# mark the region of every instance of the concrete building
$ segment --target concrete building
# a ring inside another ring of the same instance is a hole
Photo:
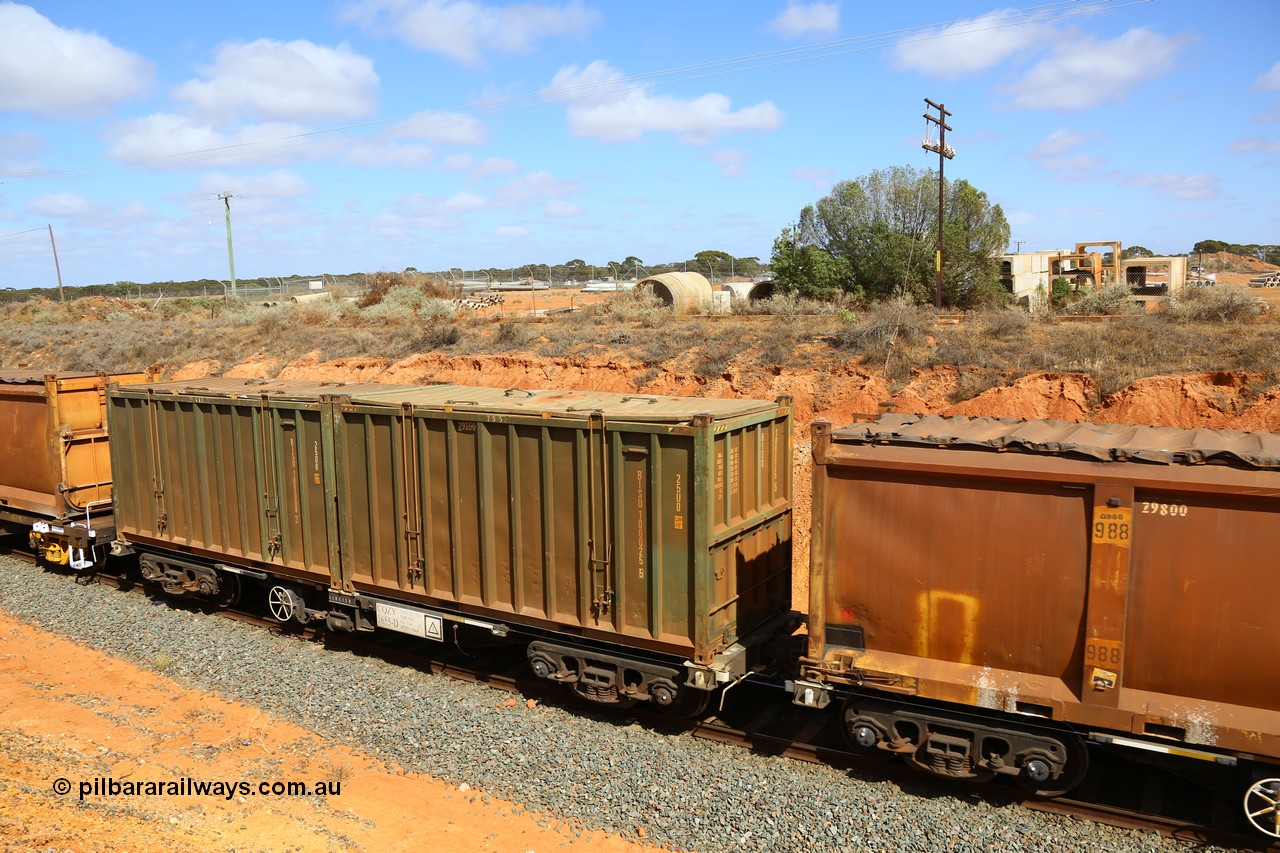
[[[1016,300],[1033,299],[1040,287],[1047,295],[1051,286],[1050,269],[1051,261],[1060,256],[1070,254],[1070,250],[1062,249],[1051,249],[1001,255],[1001,281],[1005,288]]]
[[[1074,290],[1083,287],[1105,287],[1121,277],[1127,282],[1138,299],[1163,297],[1185,288],[1187,279],[1187,260],[1184,256],[1132,258],[1115,261],[1122,251],[1119,242],[1077,243],[1074,251],[1067,249],[1042,250],[1001,255],[1001,281],[1005,288],[1016,300],[1029,302],[1035,299],[1038,292],[1049,293],[1056,278],[1066,278]],[[1111,263],[1104,262],[1106,255],[1097,252],[1089,253],[1086,248],[1108,246]]]

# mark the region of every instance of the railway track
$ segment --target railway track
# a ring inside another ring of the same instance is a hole
[[[338,634],[303,626],[285,626],[258,612],[252,599],[244,609],[220,609],[225,618],[335,649],[377,657],[392,664],[487,685],[548,704],[568,706],[598,717],[612,717],[621,725],[639,724],[665,734],[683,733],[768,755],[821,764],[922,791],[933,797],[939,792],[965,801],[980,800],[999,805],[1018,804],[1026,808],[1126,828],[1153,831],[1181,841],[1263,851],[1280,851],[1280,843],[1267,845],[1267,839],[1244,829],[1237,798],[1210,793],[1157,767],[1134,765],[1130,753],[1123,757],[1099,747],[1091,750],[1091,772],[1071,796],[1041,801],[1010,785],[956,783],[917,772],[898,762],[878,760],[847,750],[837,733],[833,711],[817,712],[791,705],[787,694],[773,684],[744,682],[724,709],[712,707],[702,719],[681,720],[635,707],[611,715],[608,709],[581,699],[564,688],[534,678],[527,667],[523,644],[459,635],[452,646],[391,634]],[[129,574],[102,572],[89,576],[68,576],[83,581],[90,580],[164,600],[174,607],[191,608],[191,603],[167,598]],[[16,550],[1,552],[34,564],[32,555]]]

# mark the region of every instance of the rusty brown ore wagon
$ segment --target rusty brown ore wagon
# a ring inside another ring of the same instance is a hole
[[[887,414],[840,431],[816,424],[809,641],[793,695],[799,704],[822,705],[843,694],[842,727],[852,744],[899,753],[923,768],[956,777],[985,778],[1008,773],[1042,793],[1067,789],[1082,775],[1087,740],[1194,758],[1274,777],[1280,753],[1280,657],[1270,652],[1280,624],[1280,434]]]
[[[112,478],[108,448],[105,390],[108,381],[123,384],[143,382],[150,378],[144,373],[109,374],[86,372],[52,372],[18,369],[0,369],[0,529],[28,536],[37,554],[50,563],[85,569],[100,562],[112,538],[111,515]]]
[[[133,474],[116,488],[117,553],[138,552],[144,576],[172,592],[226,601],[247,582],[265,585],[273,614],[282,621],[323,619],[332,630],[383,628],[450,642],[458,625],[530,634],[528,653],[534,672],[604,703],[701,701],[711,690],[745,676],[790,613],[791,413],[789,398],[771,402],[451,386],[413,386],[215,379],[116,387],[108,394],[113,460]]]

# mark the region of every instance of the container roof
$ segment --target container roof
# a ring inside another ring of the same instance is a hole
[[[58,379],[83,378],[97,376],[95,371],[60,371],[0,368],[0,383],[11,384],[43,384],[46,378],[51,375]]]
[[[983,450],[1013,450],[1050,455],[1081,455],[1100,461],[1138,461],[1162,464],[1203,464],[1211,462],[1241,463],[1258,468],[1280,468],[1280,433],[1083,423],[1050,420],[950,417],[931,415],[886,414],[866,423],[856,424],[834,432],[834,440],[862,443],[933,446]]]
[[[118,391],[133,395],[144,396],[149,392],[187,396],[266,397],[277,399],[316,400],[325,394],[349,394],[364,389],[376,389],[383,387],[373,383],[324,382],[274,379],[257,379],[214,377],[206,377],[198,379],[139,384],[121,387]]]
[[[578,417],[600,412],[608,419],[663,422],[684,422],[701,413],[720,420],[775,410],[778,403],[758,400],[681,397],[584,391],[505,389],[452,385],[417,386],[285,380],[237,379],[212,377],[194,380],[124,386],[117,392],[136,397],[151,393],[191,396],[258,397],[311,401],[325,395],[345,396],[354,404],[397,407],[407,404],[419,408],[495,414]]]
[[[454,385],[422,386],[381,386],[374,392],[363,391],[351,394],[352,402],[399,406],[405,403],[424,408],[452,408],[456,411],[514,414],[547,414],[572,417],[583,417],[596,412],[608,418],[636,421],[685,421],[699,414],[708,414],[717,419],[737,417],[776,409],[778,403],[754,400],[685,397],[581,391],[486,388]]]

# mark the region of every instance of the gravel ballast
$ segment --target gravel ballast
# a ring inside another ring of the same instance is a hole
[[[1187,850],[1189,846],[1151,833],[1117,829],[1007,805],[971,802],[945,795],[912,795],[899,784],[782,758],[762,756],[685,735],[660,734],[640,726],[594,719],[549,705],[502,707],[510,695],[491,688],[430,675],[209,615],[179,610],[99,584],[82,584],[7,557],[0,557],[0,610],[122,659],[153,668],[163,659],[164,674],[185,685],[220,693],[407,768],[507,799],[535,811],[635,839],[676,850],[905,850],[1144,851]]]

